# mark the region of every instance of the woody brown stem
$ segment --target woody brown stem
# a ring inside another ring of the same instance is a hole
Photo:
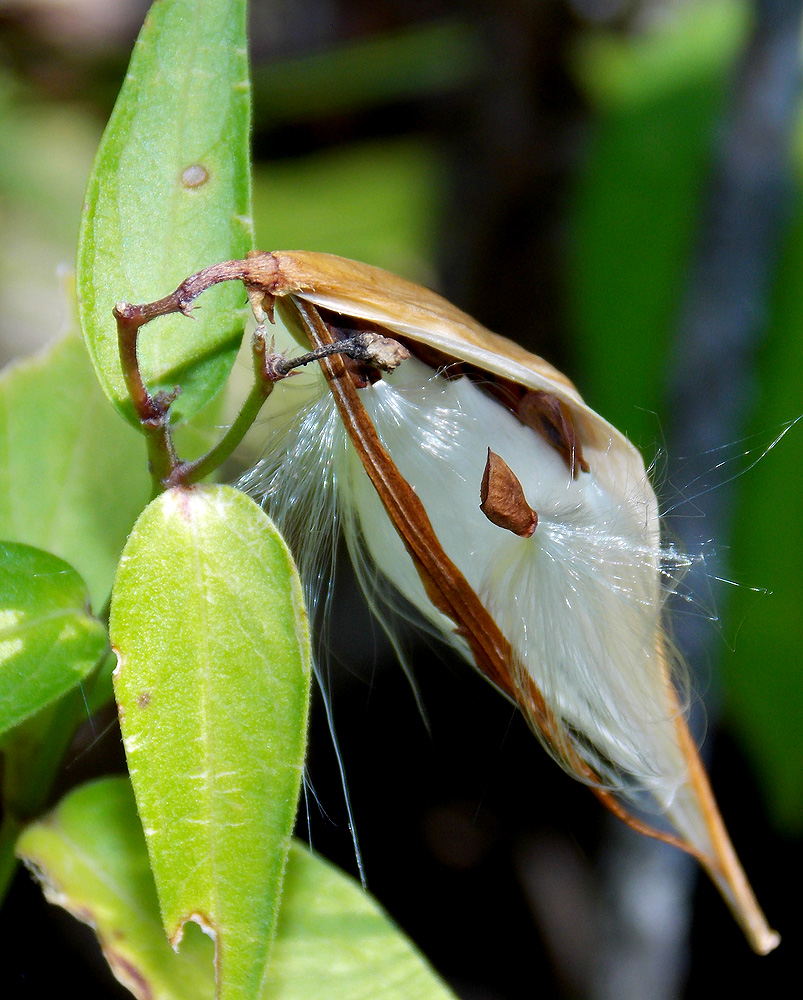
[[[385,371],[393,371],[410,353],[395,341],[370,331],[365,331],[326,345],[295,359],[288,359],[268,351],[262,325],[255,334],[253,344],[255,378],[251,391],[235,421],[218,444],[205,455],[192,462],[183,462],[176,453],[169,424],[169,407],[180,392],[179,386],[171,393],[152,395],[144,382],[138,356],[139,330],[154,319],[176,313],[191,317],[193,301],[204,291],[223,281],[241,280],[245,285],[258,318],[272,318],[273,295],[285,293],[285,280],[273,255],[256,252],[245,259],[228,261],[210,266],[187,278],[169,295],[150,303],[138,304],[119,302],[113,309],[118,331],[118,349],[127,389],[147,442],[150,469],[156,491],[200,481],[230,456],[254,421],[275,382],[291,374],[293,369],[333,354],[342,354]]]
[[[272,258],[257,254],[254,260],[232,260],[209,266],[184,280],[171,294],[153,302],[141,304],[118,302],[112,311],[117,324],[119,354],[126,387],[147,442],[150,469],[156,493],[168,487],[196,481],[209,473],[228,457],[244,435],[270,392],[274,381],[283,375],[271,370],[264,362],[266,353],[264,345],[255,348],[255,383],[239,416],[222,441],[206,455],[192,463],[182,462],[176,452],[169,424],[169,407],[180,392],[179,386],[171,393],[152,395],[145,384],[139,363],[138,346],[140,328],[158,317],[179,313],[190,317],[193,302],[202,292],[219,283],[231,280],[241,280],[248,288],[251,280],[258,280],[261,295],[270,303],[270,277]],[[260,350],[262,360],[258,365],[256,355]]]

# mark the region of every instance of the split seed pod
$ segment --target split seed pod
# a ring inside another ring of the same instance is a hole
[[[780,940],[764,918],[731,845],[688,728],[672,676],[675,659],[661,621],[666,592],[658,506],[641,457],[628,440],[584,403],[573,384],[545,361],[484,328],[436,294],[375,268],[323,254],[295,252],[251,254],[240,271],[258,317],[271,314],[275,303],[297,337],[315,349],[365,329],[400,342],[412,355],[390,372],[334,355],[320,361],[330,391],[309,406],[247,482],[297,512],[322,509],[317,495],[327,480],[334,485],[352,551],[369,555],[379,572],[525,713],[534,731],[559,761],[632,827],[680,846],[698,858],[719,889],[757,953],[770,952]],[[674,832],[661,833],[630,814],[634,802],[641,813],[647,800]]]

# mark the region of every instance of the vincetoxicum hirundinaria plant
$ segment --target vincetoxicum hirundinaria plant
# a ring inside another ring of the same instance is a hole
[[[149,299],[206,261],[244,255],[252,247],[249,144],[250,115],[245,0],[160,0],[148,16],[90,177],[78,250],[77,301],[82,330],[96,373],[74,331],[44,355],[2,376],[4,484],[14,483],[0,512],[0,642],[0,730],[3,740],[2,888],[13,873],[15,851],[35,873],[48,897],[93,925],[115,975],[138,997],[323,998],[348,995],[447,997],[451,994],[362,889],[291,840],[305,755],[310,673],[309,635],[300,581],[289,550],[266,513],[241,490],[199,480],[224,458],[227,444],[199,463],[177,461],[172,435],[194,450],[220,416],[214,407],[242,336],[245,296],[235,285],[219,289],[187,337],[181,316],[131,356],[119,345],[112,309],[117,298]],[[111,670],[131,779],[109,778],[76,788],[42,819],[59,763],[79,723],[111,698]],[[137,374],[154,408],[146,416],[130,379]],[[256,409],[253,399],[227,441]],[[152,449],[149,477],[141,434]],[[259,401],[273,384],[260,376]]]
[[[172,295],[139,307],[120,302],[115,309],[123,359],[132,359],[126,377],[141,419],[150,425],[152,463],[166,483],[198,477],[207,462],[183,463],[174,454],[168,420],[171,400],[155,401],[141,380],[135,360],[141,327],[157,317],[178,312],[189,316],[195,297],[221,281],[243,281],[258,320],[272,319],[275,307],[311,352],[293,362],[267,352],[264,325],[254,334],[255,387],[229,434],[210,454],[229,450],[251,412],[298,363],[320,362],[321,394],[273,438],[269,456],[243,483],[268,498],[275,515],[292,527],[321,506],[320,490],[334,488],[355,559],[371,557],[380,573],[524,711],[537,735],[562,764],[630,826],[684,849],[701,861],[758,953],[768,953],[780,940],[765,921],[728,838],[673,686],[670,646],[662,627],[662,575],[672,554],[661,549],[657,503],[640,456],[627,440],[584,404],[573,385],[549,364],[479,326],[439,296],[376,268],[324,254],[252,252],[247,258],[210,266],[183,281]],[[626,802],[647,800],[673,823],[674,833],[663,833],[631,815]]]
[[[310,669],[309,643],[300,580],[275,522],[287,531],[303,569],[317,557],[299,543],[324,511],[341,520],[357,567],[377,601],[383,582],[395,588],[523,712],[549,751],[628,824],[692,853],[708,871],[759,953],[776,945],[731,846],[684,719],[673,679],[678,669],[660,621],[674,554],[661,546],[657,504],[641,458],[629,442],[583,402],[573,385],[546,362],[488,331],[434,294],[375,268],[323,254],[252,252],[248,146],[249,113],[244,2],[160,0],[146,23],[91,177],[79,249],[78,298],[84,336],[102,388],[121,416],[145,436],[154,498],[135,521],[116,570],[108,625],[116,662],[114,685],[136,808],[128,784],[115,778],[73,791],[46,822],[29,825],[16,846],[52,898],[94,924],[113,970],[137,996],[254,998],[362,995],[444,997],[446,989],[358,888],[291,843],[304,757]],[[27,764],[16,736],[29,721],[44,735],[53,729],[52,706],[83,677],[97,677],[101,702],[109,672],[102,613],[89,615],[80,581],[67,565],[64,591],[32,601],[37,625],[60,606],[81,641],[64,651],[55,681],[9,693],[10,758]],[[244,294],[244,286],[258,323],[252,342],[253,386],[238,416],[217,444],[199,457],[182,459],[176,431],[210,405],[227,377],[242,330]],[[273,420],[267,403],[267,457],[240,484],[268,507],[274,521],[241,490],[203,482],[234,450],[275,388],[306,364],[321,370],[306,405]],[[275,349],[267,327],[276,309],[305,352],[299,358]],[[6,558],[39,579],[48,553],[9,548]],[[661,833],[630,813],[633,801],[666,816],[674,832]],[[320,903],[322,891],[336,899],[344,930],[333,934]],[[7,620],[16,629],[29,608],[22,599]],[[202,292],[210,306],[193,311]]]

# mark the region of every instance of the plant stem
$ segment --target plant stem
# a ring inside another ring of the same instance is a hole
[[[254,383],[236,419],[220,441],[202,457],[194,461],[176,464],[167,478],[163,480],[164,486],[188,485],[199,481],[219,467],[232,454],[254,422],[263,404],[272,391],[278,376],[273,376],[270,361],[275,355],[268,355],[264,327],[260,326],[255,332],[252,343],[252,350],[254,366]]]
[[[279,286],[276,263],[271,255],[255,254],[251,259],[230,261],[211,266],[184,280],[173,293],[155,302],[137,305],[119,301],[113,311],[117,323],[120,360],[131,400],[147,442],[150,469],[156,495],[166,489],[198,482],[218,468],[236,449],[253,423],[276,382],[290,375],[293,369],[335,354],[343,354],[359,362],[387,371],[393,371],[409,354],[400,343],[370,331],[362,331],[290,360],[268,351],[264,325],[260,323],[253,340],[254,384],[235,421],[217,445],[203,456],[191,462],[182,461],[176,453],[169,423],[169,407],[180,392],[179,386],[170,394],[151,395],[143,380],[138,357],[139,330],[153,319],[178,312],[189,317],[193,300],[212,285],[229,280],[242,280],[249,292],[258,319],[271,318],[273,298]]]
[[[147,443],[148,457],[155,495],[170,487],[196,481],[213,471],[236,447],[270,391],[255,385],[239,417],[222,442],[201,459],[191,463],[182,462],[176,452],[169,423],[169,407],[181,391],[177,386],[173,392],[152,396],[143,379],[138,354],[139,329],[155,318],[179,312],[189,317],[193,299],[207,288],[222,281],[243,279],[243,261],[231,261],[205,269],[187,279],[171,294],[154,302],[138,305],[118,301],[113,311],[117,323],[119,355],[127,389]],[[265,381],[257,374],[256,382]],[[250,413],[250,423],[245,422]]]
[[[17,868],[17,859],[15,855],[15,845],[18,837],[23,828],[23,824],[12,814],[6,812],[0,824],[0,904],[4,900]]]

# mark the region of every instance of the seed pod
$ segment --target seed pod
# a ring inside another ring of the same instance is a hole
[[[386,374],[334,355],[320,361],[331,392],[308,408],[249,482],[276,498],[273,509],[320,510],[321,499],[304,497],[332,482],[354,552],[367,553],[380,573],[527,714],[534,731],[565,768],[590,786],[606,805],[637,829],[676,844],[696,856],[716,883],[757,952],[767,953],[780,941],[761,913],[730,843],[684,717],[672,675],[678,667],[662,623],[665,575],[671,576],[671,554],[661,549],[658,504],[640,455],[624,436],[586,405],[571,382],[548,363],[484,328],[436,294],[378,269],[321,253],[251,254],[244,277],[255,312],[272,314],[274,302],[301,341],[316,349],[362,329],[398,339],[413,356]],[[676,831],[663,834],[631,816],[628,804],[648,802]]]

